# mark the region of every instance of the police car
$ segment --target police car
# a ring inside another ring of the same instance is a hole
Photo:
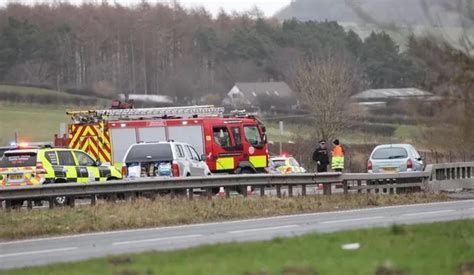
[[[306,169],[299,164],[298,162],[294,157],[284,154],[281,156],[271,157],[269,160],[269,169],[270,173],[279,174],[305,173]]]
[[[69,182],[86,183],[96,181],[104,181],[118,179],[122,178],[121,172],[113,166],[102,165],[84,152],[79,150],[58,148],[40,148],[38,149],[26,149],[10,150],[5,152],[3,157],[0,161],[0,187],[7,187],[36,185],[52,183],[64,183]]]

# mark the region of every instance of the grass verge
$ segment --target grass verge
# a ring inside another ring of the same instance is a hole
[[[388,228],[361,230],[328,234],[313,234],[292,238],[277,238],[271,241],[246,243],[242,244],[235,243],[207,246],[172,252],[152,252],[133,255],[110,257],[69,264],[61,264],[44,267],[8,271],[9,274],[64,274],[67,269],[68,274],[211,274],[286,274],[302,275],[325,274],[474,274],[474,220],[452,222],[407,226],[394,225]],[[359,249],[350,251],[341,249],[341,245],[355,242],[361,244]]]
[[[330,211],[368,207],[430,202],[447,200],[446,195],[437,195],[425,193],[416,193],[403,195],[386,195],[366,194],[354,195],[310,196],[279,199],[275,197],[271,197],[247,199],[240,197],[236,197],[228,199],[196,199],[192,200],[164,198],[156,201],[143,200],[127,203],[105,203],[94,206],[86,206],[48,210],[37,209],[32,211],[18,210],[9,212],[0,211],[0,240],[28,238],[39,236],[43,236],[126,229],[197,223],[206,222],[301,213]]]
[[[0,102],[0,146],[7,144],[14,140],[14,133],[17,132],[21,141],[33,141],[37,142],[46,141],[52,141],[54,134],[59,132],[59,127],[60,123],[66,123],[71,120],[66,115],[66,107],[34,104],[25,104],[4,102]]]

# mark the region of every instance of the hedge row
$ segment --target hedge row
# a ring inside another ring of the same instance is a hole
[[[99,103],[97,98],[93,98],[58,94],[58,95],[45,94],[21,93],[5,91],[0,94],[0,101],[5,101],[19,103],[41,104],[64,105],[89,106],[96,105]]]

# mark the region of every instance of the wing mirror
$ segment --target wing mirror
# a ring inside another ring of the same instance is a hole
[[[265,134],[262,135],[262,140],[263,144],[267,144],[268,142],[267,135]]]
[[[207,156],[204,154],[202,154],[200,158],[201,161],[206,161],[207,160]]]
[[[95,166],[99,167],[100,165],[101,167],[102,163],[99,159],[95,161]]]

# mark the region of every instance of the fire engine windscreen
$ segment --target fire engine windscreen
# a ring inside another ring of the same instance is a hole
[[[262,139],[260,135],[260,133],[257,126],[244,126],[245,137],[250,144],[256,147],[258,147],[263,146]]]

